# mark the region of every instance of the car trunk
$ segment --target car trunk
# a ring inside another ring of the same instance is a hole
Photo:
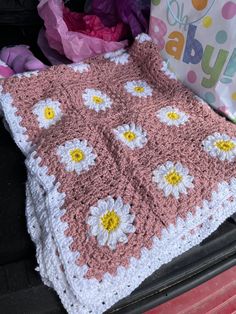
[[[0,305],[1,313],[61,313],[65,312],[55,292],[44,285],[35,269],[37,265],[35,258],[35,250],[26,229],[25,214],[25,189],[26,173],[24,165],[24,157],[17,148],[12,139],[1,122],[0,129],[0,168],[1,172],[0,189]],[[107,313],[141,313],[182,293],[209,279],[219,273],[236,264],[236,221],[231,217],[205,241],[184,254],[176,258],[170,263],[163,266],[148,278],[130,295],[113,306]],[[34,53],[44,61],[43,57],[36,44],[37,40],[37,35],[42,23],[37,14],[37,0],[9,0],[0,2],[0,48],[6,45],[25,44],[30,45]],[[75,1],[71,1],[70,5],[75,6]]]

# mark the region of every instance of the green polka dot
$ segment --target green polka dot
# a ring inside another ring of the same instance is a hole
[[[216,42],[220,44],[224,44],[226,42],[227,38],[227,34],[226,32],[222,30],[222,31],[217,32],[216,37]]]
[[[152,4],[155,5],[159,5],[161,1],[162,0],[152,0]]]

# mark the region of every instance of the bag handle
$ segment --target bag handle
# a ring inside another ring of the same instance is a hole
[[[174,13],[172,10],[171,5],[171,1],[173,0],[167,0],[167,5],[170,12],[172,16],[175,20],[177,22],[181,25],[187,25],[196,23],[206,16],[209,12],[213,6],[215,4],[216,0],[213,0],[211,4],[204,14],[204,15],[197,19],[191,22],[185,23],[187,22],[182,22]]]

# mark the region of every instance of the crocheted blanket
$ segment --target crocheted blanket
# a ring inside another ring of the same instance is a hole
[[[36,245],[39,269],[44,282],[56,289],[68,313],[102,313],[120,299],[128,295],[147,277],[165,263],[199,243],[208,236],[228,217],[236,211],[236,126],[219,116],[207,105],[179,82],[163,62],[156,47],[147,35],[139,35],[129,51],[121,50],[91,59],[84,63],[55,66],[41,72],[26,73],[5,80],[1,88],[1,105],[5,119],[16,143],[25,155],[28,172],[26,212],[29,232]]]

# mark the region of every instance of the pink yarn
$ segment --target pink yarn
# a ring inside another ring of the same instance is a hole
[[[54,241],[60,263],[71,288],[78,298],[78,305],[92,309],[92,313],[103,312],[120,298],[126,296],[154,271],[153,264],[160,266],[179,254],[196,245],[235,211],[236,169],[236,126],[219,116],[180,82],[174,79],[169,70],[165,66],[156,46],[147,36],[140,36],[128,51],[118,51],[90,59],[85,63],[55,66],[38,73],[32,73],[31,77],[9,78],[3,84],[3,94],[1,102],[15,140],[27,156],[27,164],[31,179],[36,181],[42,191],[45,209],[38,216],[49,223],[41,226],[42,237],[36,233],[44,250],[48,249],[46,240]],[[105,280],[112,293],[102,289]],[[78,146],[83,142],[82,151],[74,148],[74,143]],[[32,199],[37,202],[37,193],[32,191]],[[53,262],[49,267],[49,276],[54,268]],[[85,311],[68,313],[90,313]],[[87,287],[92,281],[92,289]],[[68,294],[68,288],[62,296]],[[95,295],[97,299],[93,299],[90,295]],[[10,116],[13,111],[17,115]],[[42,238],[47,233],[47,239]],[[114,216],[115,209],[118,216]]]
[[[169,79],[160,71],[162,60],[153,44],[134,45],[130,52],[130,61],[125,65],[117,65],[101,56],[89,62],[90,70],[81,74],[68,66],[59,66],[43,72],[30,80],[30,87],[24,88],[28,79],[17,80],[17,87],[9,81],[5,88],[13,95],[18,114],[22,119],[21,123],[26,129],[29,140],[37,145],[37,154],[42,157],[43,163],[61,184],[60,188],[66,195],[65,207],[69,209],[62,219],[70,225],[66,233],[74,239],[70,249],[80,252],[79,263],[91,265],[85,276],[101,278],[104,271],[115,272],[115,265],[120,264],[126,267],[131,256],[138,258],[142,247],[151,247],[153,234],[159,235],[163,226],[175,222],[177,213],[184,217],[210,195],[217,183],[223,179],[228,181],[235,171],[235,162],[224,164],[224,171],[218,171],[222,162],[206,154],[201,146],[201,142],[211,133],[220,132],[235,136],[236,126],[228,124],[208,107],[201,105],[193,98],[193,94],[178,81]],[[88,209],[111,192],[115,196],[121,195],[126,203],[132,203],[136,216],[137,235],[131,235],[126,245],[119,245],[115,251],[111,252],[108,247],[98,247],[95,237],[86,242],[87,226],[84,222],[83,215],[88,215]],[[151,180],[152,173],[156,166],[169,160],[176,160],[186,165],[190,173],[194,176],[196,189],[189,193],[188,197],[181,197],[178,201],[174,198],[165,198],[162,191],[157,189]],[[78,176],[75,172],[66,172],[64,166],[55,155],[56,148],[65,142],[77,138],[79,133],[79,138],[86,138],[99,155],[96,167]],[[31,108],[39,100],[48,97],[59,101],[64,117],[60,123],[51,127],[50,132],[43,136],[44,130],[38,125],[36,117]],[[131,122],[141,125],[148,135],[148,144],[142,149],[132,150],[116,141],[112,129]],[[82,95],[86,87],[101,90],[112,98],[113,104],[111,108],[98,113],[84,106]],[[190,116],[190,122],[173,128],[160,122],[155,113],[162,108],[173,104]],[[124,82],[140,79],[145,79],[153,89],[152,97],[138,98],[133,96],[124,89]],[[76,214],[76,227],[80,232],[76,233],[74,227],[74,217],[76,208],[80,209]],[[102,178],[90,185],[95,175]],[[205,178],[201,173],[208,173],[212,173]],[[65,88],[61,88],[58,82],[63,82]],[[78,190],[70,189],[80,185]],[[114,192],[110,184],[116,187]],[[210,163],[215,165],[209,168]],[[125,171],[126,175],[120,175]]]

